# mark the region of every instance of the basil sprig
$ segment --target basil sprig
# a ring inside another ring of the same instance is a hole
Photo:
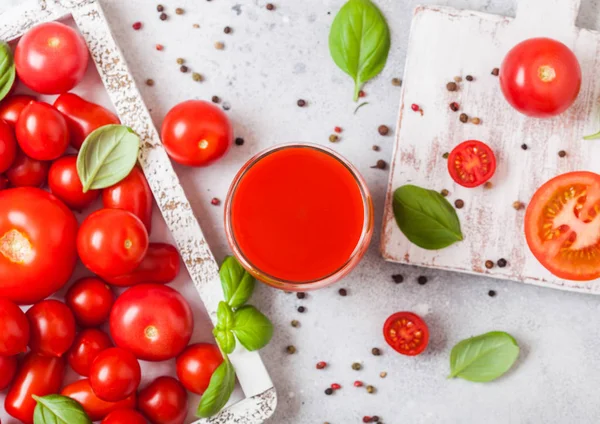
[[[237,308],[246,303],[251,296],[253,292],[255,284],[255,280],[239,263],[234,257],[229,256],[225,258],[220,270],[220,277],[225,300],[232,308]]]
[[[7,96],[11,89],[15,81],[16,74],[14,61],[12,52],[9,45],[4,42],[0,42],[0,100]]]
[[[247,350],[252,351],[261,349],[267,345],[273,336],[273,326],[268,318],[254,307],[255,306],[247,305],[236,310],[234,317],[234,324],[232,330],[239,341]]]
[[[197,410],[197,416],[201,418],[207,418],[212,416],[219,412],[227,403],[235,387],[235,371],[227,356],[224,361],[215,371],[211,377],[209,385],[207,389],[202,396],[200,403]]]
[[[91,420],[86,413],[81,405],[76,401],[68,397],[55,394],[40,397],[33,395],[32,396],[37,402],[34,412],[34,424],[92,424]]]
[[[386,63],[391,44],[389,28],[384,17],[378,7],[369,0],[349,0],[340,10],[333,21],[329,36],[329,48],[331,56],[338,67],[353,78],[355,83],[354,94],[354,101],[358,100],[360,91],[364,83],[373,78],[381,72]]]

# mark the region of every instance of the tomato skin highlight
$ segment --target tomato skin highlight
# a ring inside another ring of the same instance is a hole
[[[416,356],[423,352],[427,347],[429,340],[429,331],[425,322],[417,315],[411,312],[397,312],[388,317],[383,327],[383,331],[386,342],[395,350],[402,355],[411,356]],[[407,345],[414,342],[414,346]]]
[[[4,99],[0,103],[0,119],[5,121],[14,129],[17,121],[22,111],[27,105],[36,100],[36,98],[28,95],[14,95]]]
[[[25,314],[16,304],[9,300],[0,297],[0,356],[4,356],[9,357],[26,351],[30,336],[30,327],[29,322]]]
[[[60,199],[73,210],[80,211],[91,205],[100,195],[100,191],[96,190],[89,190],[84,193],[82,185],[78,175],[76,166],[77,156],[73,155],[68,155],[55,160],[50,167],[48,175],[48,184],[52,193]]]
[[[33,159],[44,161],[56,159],[63,155],[69,144],[69,134],[67,125],[63,115],[51,105],[41,102],[32,102],[23,109],[16,124],[15,131],[17,140],[19,145],[25,154]]]
[[[13,187],[40,187],[45,183],[49,172],[50,162],[32,159],[27,156],[19,149],[16,154],[16,157],[11,166],[6,172],[5,174],[8,180]]]
[[[70,309],[63,303],[57,300],[51,299],[46,299],[36,304],[27,311],[26,315],[29,321],[31,332],[29,344],[32,351],[43,355],[49,356],[60,357],[69,350],[75,338],[76,329],[74,317]]]
[[[69,364],[74,371],[80,375],[88,377],[91,365],[93,361],[99,353],[113,346],[112,342],[107,334],[99,329],[90,328],[82,331],[77,335],[68,353],[67,358]]]
[[[156,379],[152,382],[139,393],[138,400],[138,409],[154,424],[183,424],[187,415],[188,403],[188,395],[184,388],[175,378],[164,376]]]
[[[103,420],[101,424],[146,424],[148,423],[142,414],[134,410],[120,410],[112,412]]]
[[[16,356],[0,356],[0,391],[2,391],[8,387],[12,381],[16,374],[18,367],[18,361]]]
[[[176,365],[178,378],[185,388],[191,392],[201,395],[206,391],[213,373],[220,366],[223,361],[222,355],[217,345],[205,343],[199,343],[188,346],[177,358]]]
[[[141,381],[141,369],[138,361],[132,353],[122,348],[109,348],[99,353],[94,360],[89,371],[89,378],[92,389],[97,396],[104,401],[113,402],[120,401],[135,393]]]
[[[0,119],[0,173],[7,171],[15,160],[17,152],[17,146],[16,139],[10,126],[6,121]]]
[[[92,421],[100,421],[113,411],[125,409],[134,409],[136,404],[136,397],[135,393],[123,400],[116,402],[107,402],[102,400],[95,395],[90,384],[89,379],[83,379],[70,384],[62,389],[61,394],[75,400],[81,404],[84,410]]]
[[[479,186],[485,183],[494,175],[496,168],[496,159],[492,150],[483,142],[476,140],[468,140],[461,143],[454,148],[449,155],[447,160],[449,173],[452,179],[458,184],[464,187],[471,188]]]

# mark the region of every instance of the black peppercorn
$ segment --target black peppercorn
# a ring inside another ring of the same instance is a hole
[[[373,151],[380,151],[380,147],[377,145],[373,145],[372,148]]]
[[[527,150],[528,148],[527,144],[522,144],[521,147],[522,150]]]
[[[164,11],[164,6],[160,4],[158,5],[157,6],[157,11],[160,12]]]
[[[304,313],[306,310],[307,309],[303,306],[301,306],[297,308],[297,311],[300,313]]]
[[[389,133],[389,128],[385,125],[381,125],[378,127],[378,131],[380,135],[385,136]]]
[[[404,280],[404,279],[403,275],[398,274],[394,274],[393,276],[392,274],[392,279],[394,283],[399,284],[403,282]]]
[[[180,72],[185,73],[187,73],[189,69],[186,65],[182,65],[180,68]]]
[[[445,159],[448,159],[449,155],[449,154],[450,153],[446,152],[441,156]]]
[[[338,292],[340,296],[344,297],[347,296],[347,290],[343,288],[340,288]]]
[[[329,388],[328,387],[325,391],[326,396],[327,395],[331,395],[333,393],[333,389]]]
[[[460,122],[465,123],[467,123],[469,119],[468,115],[464,113],[461,113],[459,117]]]
[[[492,297],[496,296],[496,292],[494,290],[490,290],[488,293],[489,296]]]
[[[167,14],[163,12],[164,13],[161,13],[159,17],[161,19],[159,20],[165,21],[168,17],[168,15]]]
[[[507,260],[503,258],[501,258],[497,261],[497,265],[501,268],[503,268],[507,266]]]
[[[464,201],[461,199],[457,199],[455,202],[455,207],[458,209],[460,209],[464,207]]]
[[[387,163],[383,160],[378,160],[375,166],[370,167],[374,169],[378,169],[385,170],[387,167]]]
[[[244,143],[244,139],[240,137],[237,137],[235,140],[235,144],[238,146],[242,146]]]
[[[298,292],[296,295],[298,299],[304,299],[306,296],[307,295],[303,292]]]
[[[268,3],[266,6],[266,9],[270,11],[274,10],[275,8],[275,7],[272,3]]]
[[[224,33],[226,34],[230,34],[232,32],[232,28],[228,26],[227,25],[224,29]]]
[[[296,348],[292,345],[288,345],[286,349],[287,353],[292,354],[296,353]]]
[[[371,351],[374,356],[380,356],[381,354],[381,350],[378,348],[373,348],[372,351]]]
[[[306,106],[306,101],[302,99],[300,99],[297,101],[297,105],[300,107],[302,107]]]
[[[473,81],[474,79],[474,77],[470,75],[468,75],[464,78],[468,81]]]
[[[492,75],[497,76],[499,75],[499,68],[494,68],[491,72]]]
[[[212,96],[211,100],[212,100],[213,103],[220,103],[221,100],[220,99],[218,96]]]
[[[558,152],[558,156],[562,158],[563,158],[567,155],[566,151],[562,150]]]
[[[428,281],[427,277],[423,276],[419,276],[417,280],[418,284],[421,285],[425,285]]]

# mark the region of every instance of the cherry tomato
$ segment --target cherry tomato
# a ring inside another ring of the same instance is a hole
[[[138,412],[134,410],[119,410],[111,413],[103,420],[101,424],[146,424],[148,423],[144,416]]]
[[[147,252],[139,266],[133,272],[115,277],[106,277],[106,281],[110,284],[115,286],[126,287],[142,283],[152,283],[165,284],[171,282],[178,276],[180,269],[180,259],[178,251],[174,246],[164,243],[150,243]]]
[[[581,70],[578,60],[570,49],[560,42],[549,38],[532,38],[519,43],[509,51],[502,63],[500,70],[500,85],[505,98],[516,110],[528,116],[544,118],[558,115],[571,106],[577,97],[581,87]]]
[[[64,115],[69,129],[71,144],[74,148],[79,149],[89,134],[95,130],[103,126],[113,124],[121,124],[118,116],[102,106],[85,100],[76,94],[70,93],[63,93],[55,101],[53,105],[57,109]]]
[[[94,360],[90,369],[89,376],[90,384],[95,394],[101,399],[110,402],[116,402],[124,399],[136,392],[141,380],[141,369],[137,359],[130,351],[116,347],[107,349],[99,353]]]
[[[5,120],[0,119],[0,173],[7,171],[15,160],[17,151],[17,145],[16,140],[14,136],[13,131],[9,124]]]
[[[11,166],[5,173],[6,176],[13,187],[39,187],[43,185],[47,179],[50,163],[45,161],[40,161],[27,157],[22,151],[18,150],[16,154],[16,157]]]
[[[0,175],[0,190],[3,190],[9,187],[9,182],[7,177],[3,175]]]
[[[413,313],[409,312],[397,312],[389,317],[386,321],[384,325],[383,331],[386,342],[395,350],[403,355],[412,356],[420,355],[426,348],[429,341],[429,331],[427,325],[420,317]]]
[[[4,120],[14,129],[19,116],[24,108],[31,102],[37,100],[33,97],[28,95],[15,95],[3,100],[0,104],[0,119]]]
[[[26,155],[34,159],[41,160],[53,160],[58,158],[63,155],[69,144],[69,133],[65,118],[57,109],[47,103],[39,102],[32,102],[23,109],[16,124],[15,131],[18,144]]]
[[[50,168],[48,176],[48,185],[53,194],[60,199],[72,209],[80,211],[86,208],[90,205],[98,198],[100,191],[96,190],[90,190],[84,193],[82,184],[77,172],[76,164],[77,160],[77,156],[73,155],[69,155],[60,158],[53,162]]]
[[[76,243],[77,222],[72,212],[54,196],[38,188],[14,188],[0,191],[0,295],[9,299],[18,304],[31,304],[45,298],[65,285],[72,273],[77,260]]]
[[[13,379],[17,371],[18,365],[17,356],[0,356],[0,391],[4,390],[9,386]]]
[[[469,188],[476,187],[486,182],[494,175],[496,168],[496,159],[494,153],[486,144],[476,140],[469,140],[461,143],[452,150],[448,158],[448,170],[453,180],[460,185]]]
[[[58,22],[47,22],[34,27],[26,32],[19,41],[15,50],[14,58],[17,75],[22,82],[34,91],[44,94],[60,94],[68,91],[75,87],[83,78],[88,64],[88,51],[84,40],[76,30]]]
[[[95,395],[91,387],[89,379],[83,379],[68,385],[62,389],[61,394],[75,400],[81,404],[84,410],[92,421],[98,421],[102,420],[109,414],[114,411],[126,409],[134,409],[136,404],[136,397],[135,393],[123,400],[116,402],[107,402],[102,400]]]
[[[35,395],[41,397],[58,392],[62,384],[65,368],[64,358],[49,357],[30,352],[25,357],[14,379],[13,383],[6,396],[4,405],[6,413],[26,424],[33,424],[33,416],[35,407],[37,403],[31,395]]]
[[[132,272],[139,266],[148,248],[148,234],[142,222],[133,214],[124,210],[112,209],[101,209],[88,216],[81,225],[77,238],[77,249],[81,260],[88,269],[101,276],[117,276]]]
[[[188,343],[191,337],[194,323],[191,309],[185,298],[175,290],[167,286],[155,284],[141,284],[128,289],[118,298],[113,306],[110,317],[110,332],[117,346],[130,350],[140,359],[150,361],[163,361],[174,357],[181,353]]]
[[[151,231],[153,195],[144,175],[141,169],[136,166],[124,180],[102,191],[102,197],[104,208],[127,210],[137,216],[144,223],[149,235]]]
[[[80,279],[70,287],[65,296],[65,301],[73,313],[78,324],[83,327],[91,327],[98,326],[107,321],[114,301],[115,297],[109,286],[99,278],[91,277]]]
[[[153,424],[183,424],[187,414],[188,401],[186,392],[182,385],[174,378],[165,376],[156,379],[140,392],[138,398],[138,410],[142,412]]]
[[[70,309],[63,303],[57,300],[51,299],[47,299],[36,304],[27,311],[26,315],[29,321],[31,331],[31,335],[29,345],[32,351],[45,355],[59,357],[69,350],[75,338],[76,329],[74,316]]]
[[[30,333],[30,327],[29,322],[25,314],[16,304],[9,300],[0,297],[0,356],[10,356],[25,352],[29,341]]]
[[[191,166],[206,166],[221,158],[229,149],[233,140],[233,129],[227,116],[220,108],[209,102],[198,100],[189,100],[178,104],[168,112],[162,124],[161,133],[162,142],[169,156],[175,161],[181,164]]]
[[[71,348],[68,353],[67,358],[70,366],[75,372],[85,377],[89,376],[90,367],[93,361],[99,353],[113,346],[109,336],[104,332],[98,329],[92,328],[85,329],[78,334],[75,339]]]
[[[202,395],[208,387],[213,373],[220,366],[223,361],[222,355],[218,347],[213,344],[203,343],[199,343],[188,346],[178,357],[176,363],[177,373],[177,377],[187,390],[197,394]]]

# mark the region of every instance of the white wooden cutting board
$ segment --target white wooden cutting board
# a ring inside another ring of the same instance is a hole
[[[420,266],[482,274],[548,287],[600,294],[600,281],[581,283],[558,279],[541,266],[528,249],[523,230],[524,210],[516,211],[511,205],[517,200],[527,203],[537,188],[550,178],[567,171],[584,170],[600,172],[600,141],[584,141],[581,136],[600,130],[599,106],[600,86],[600,33],[575,27],[580,0],[519,0],[516,18],[512,18],[435,6],[417,7],[413,16],[397,129],[396,140],[385,209],[381,248],[384,259]],[[499,67],[504,56],[518,42],[536,36],[546,36],[563,42],[574,51],[582,67],[583,85],[576,103],[563,114],[552,119],[527,118],[511,108],[502,96],[498,77],[491,75],[493,68]],[[450,190],[449,201],[463,199],[466,206],[458,211],[465,240],[440,251],[428,251],[411,244],[396,226],[392,209],[393,190],[406,183],[437,190]],[[485,141],[495,151],[498,162],[492,189],[460,187],[451,180],[443,154],[467,138]],[[486,260],[496,261],[502,257],[508,261],[508,267],[487,270],[484,265]],[[448,92],[444,86],[456,76],[464,77],[457,92]],[[481,119],[480,125],[459,122],[460,112]],[[452,112],[447,105],[454,100],[460,104],[459,112]],[[410,110],[414,102],[424,110],[423,116]],[[464,81],[465,75],[473,75],[474,82]],[[568,153],[563,159],[557,155],[561,149]],[[530,147],[525,152],[520,146],[524,143]]]

